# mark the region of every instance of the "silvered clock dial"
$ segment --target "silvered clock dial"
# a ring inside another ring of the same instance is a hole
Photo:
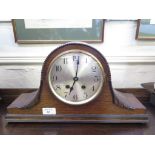
[[[65,103],[73,105],[80,105],[85,104],[91,101],[97,97],[101,91],[103,86],[105,73],[103,68],[98,59],[93,55],[85,51],[76,49],[75,50],[71,50],[63,52],[55,57],[51,63],[48,77],[49,85],[52,92],[57,98]]]

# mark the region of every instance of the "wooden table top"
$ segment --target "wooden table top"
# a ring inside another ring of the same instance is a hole
[[[6,105],[2,104],[0,106],[0,134],[3,135],[53,135],[142,135],[155,134],[155,107],[148,103],[144,105],[147,107],[147,108],[150,115],[150,120],[148,124],[68,124],[48,123],[16,123],[6,124],[4,117],[6,112]]]

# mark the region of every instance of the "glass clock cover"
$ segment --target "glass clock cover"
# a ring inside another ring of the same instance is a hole
[[[62,53],[56,56],[52,62],[51,61],[48,79],[50,88],[53,94],[60,100],[68,104],[75,105],[79,105],[87,103],[96,98],[99,94],[102,89],[104,80],[104,71],[102,66],[97,58],[93,55],[85,51],[77,50],[71,50]]]

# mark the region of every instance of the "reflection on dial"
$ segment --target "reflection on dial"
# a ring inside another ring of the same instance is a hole
[[[72,50],[59,55],[54,59],[50,66],[49,77],[49,83],[51,90],[57,98],[66,103],[74,105],[79,105],[87,103],[94,99],[100,92],[102,88],[104,79],[104,71],[99,61],[92,55],[84,51],[74,50],[75,51]]]

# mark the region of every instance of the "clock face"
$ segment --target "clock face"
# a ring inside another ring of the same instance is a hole
[[[78,50],[74,50],[66,51],[55,57],[55,59],[51,62],[49,72],[48,79],[50,88],[52,92],[57,98],[65,103],[73,105],[78,105],[85,104],[91,101],[96,98],[102,89],[104,80],[104,75],[105,77],[104,71],[102,66],[96,57],[89,53],[85,51]]]

